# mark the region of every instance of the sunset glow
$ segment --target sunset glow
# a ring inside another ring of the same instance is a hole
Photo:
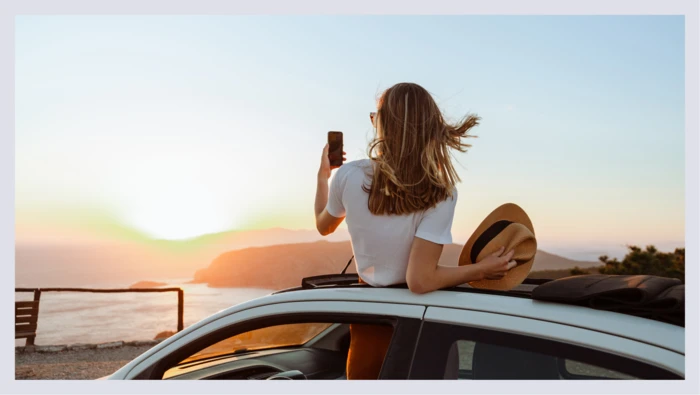
[[[550,16],[357,17],[245,16],[22,16],[16,22],[16,226],[18,243],[34,240],[149,239],[183,239],[229,230],[275,228],[314,229],[313,204],[318,163],[328,130],[343,130],[348,161],[364,158],[372,130],[367,114],[376,110],[376,95],[396,82],[417,82],[431,91],[449,119],[457,119],[472,111],[483,118],[468,153],[454,155],[462,181],[453,229],[455,242],[463,242],[486,214],[504,202],[516,202],[530,213],[542,246],[623,245],[627,243],[684,243],[684,25],[682,16]]]

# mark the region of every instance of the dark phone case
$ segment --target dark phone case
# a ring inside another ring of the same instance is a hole
[[[342,132],[329,132],[328,135],[329,152],[328,154],[331,167],[332,166],[341,166],[342,164],[343,141],[343,137]]]

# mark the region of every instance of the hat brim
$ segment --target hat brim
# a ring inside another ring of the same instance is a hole
[[[471,250],[477,238],[496,221],[505,220],[521,224],[526,227],[535,235],[534,227],[529,217],[523,209],[517,205],[512,203],[506,203],[497,208],[484,219],[472,234],[463,248],[459,258],[459,266],[473,264],[470,255]],[[523,282],[530,272],[534,263],[535,256],[530,260],[508,271],[504,278],[497,280],[482,280],[470,282],[469,285],[475,288],[497,290],[509,290],[514,288]]]

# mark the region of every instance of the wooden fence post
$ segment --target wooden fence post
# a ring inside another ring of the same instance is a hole
[[[178,289],[178,317],[177,330],[178,332],[183,330],[184,326],[184,292],[182,289]]]
[[[33,293],[34,299],[33,297],[34,302],[38,302],[36,304],[36,313],[35,311],[36,317],[36,327],[38,328],[39,306],[41,291],[40,289],[36,289]],[[36,333],[37,329],[35,329],[34,332],[35,335],[27,338],[25,342],[25,346],[34,346],[35,342]]]

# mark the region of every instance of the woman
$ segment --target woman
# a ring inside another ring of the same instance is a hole
[[[456,125],[448,124],[428,91],[414,83],[399,83],[386,90],[379,98],[377,112],[370,115],[375,131],[375,137],[369,145],[369,158],[346,163],[337,171],[329,191],[328,181],[332,170],[328,157],[328,144],[324,148],[319,172],[315,208],[317,230],[323,235],[332,234],[343,220],[347,221],[357,270],[360,280],[376,287],[406,283],[412,292],[420,294],[477,280],[502,278],[515,263],[511,261],[513,250],[502,256],[503,250],[473,265],[446,267],[437,265],[443,246],[452,242],[451,229],[457,197],[456,184],[459,180],[448,152],[449,147],[464,153],[470,145],[462,141],[479,121],[478,116],[470,115]],[[348,379],[377,379],[391,335],[391,328],[363,325],[351,325],[351,344],[348,359]]]

